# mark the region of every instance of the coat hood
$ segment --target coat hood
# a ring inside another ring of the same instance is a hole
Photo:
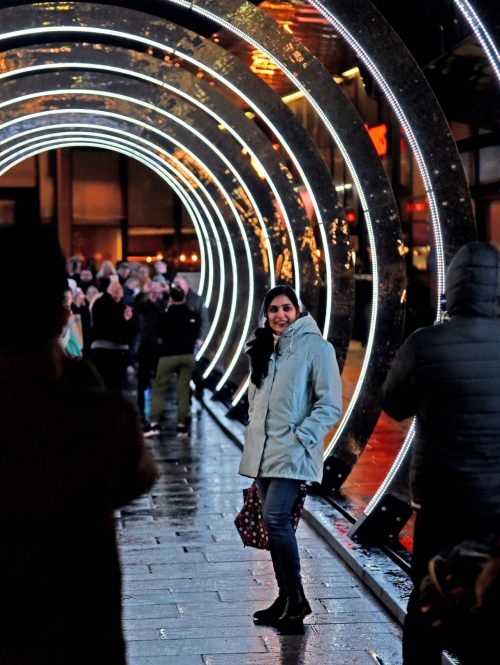
[[[470,242],[459,249],[448,268],[446,293],[447,303],[447,312],[449,316],[475,316],[491,318],[500,317],[500,254],[494,246],[484,242]]]
[[[308,313],[302,315],[286,328],[281,336],[282,340],[290,336],[297,337],[307,334],[316,334],[321,336],[321,333],[317,324],[313,317]]]
[[[285,339],[290,335],[311,333],[322,335],[315,321],[311,315],[305,311],[303,309],[300,317],[286,328],[282,335],[283,339]],[[248,354],[257,338],[264,333],[265,318],[263,315],[259,320],[259,324],[262,319],[262,325],[255,329],[250,338],[246,341],[243,353]]]

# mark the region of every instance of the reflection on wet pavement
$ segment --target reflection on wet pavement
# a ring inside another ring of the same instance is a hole
[[[123,621],[127,644],[129,665],[251,665],[324,665],[373,665],[372,650],[380,654],[385,665],[400,665],[400,629],[359,580],[303,520],[298,527],[304,585],[314,613],[307,618],[304,635],[281,635],[274,628],[253,625],[251,614],[274,600],[276,589],[269,553],[243,547],[232,521],[241,506],[241,490],[251,482],[237,475],[240,451],[221,431],[207,414],[193,415],[190,438],[181,441],[175,437],[172,414],[161,437],[147,441],[160,467],[161,477],[149,494],[123,509],[117,521],[123,573]]]
[[[360,516],[384,480],[392,464],[404,441],[412,419],[399,423],[382,412],[374,431],[358,461],[340,489],[340,495],[346,500],[346,507],[356,518]],[[346,363],[342,376],[344,412],[347,408],[357,382],[364,356],[364,349],[359,342],[351,342],[347,356]],[[400,537],[401,543],[410,550],[412,546],[413,528],[414,519],[412,517],[402,530]]]

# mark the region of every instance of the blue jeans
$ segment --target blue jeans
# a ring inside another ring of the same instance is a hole
[[[301,585],[300,561],[296,537],[291,521],[291,514],[293,506],[298,496],[301,480],[282,478],[258,477],[257,482],[264,511],[263,515],[268,531],[270,552],[277,582],[280,589],[289,592]]]

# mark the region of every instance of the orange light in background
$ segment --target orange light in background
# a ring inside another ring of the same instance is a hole
[[[149,263],[153,262],[152,261],[152,257],[151,256],[147,256],[146,258],[146,262]]]
[[[161,252],[157,253],[156,258],[156,259],[160,261],[163,260],[164,256]]]
[[[255,171],[256,172],[258,177],[262,180],[266,179],[266,174],[262,167],[262,166],[258,160],[257,160],[252,156],[250,160],[252,166]]]
[[[356,217],[355,213],[351,212],[347,212],[345,217],[347,222],[351,223],[356,221]]]
[[[179,257],[180,262],[184,263],[186,261],[186,257],[187,258],[185,254],[181,254]]]
[[[252,62],[250,68],[254,73],[260,76],[267,77],[273,77],[278,69],[277,65],[271,60],[262,52],[256,49],[254,49],[251,53]]]
[[[190,256],[192,262],[197,262],[198,260],[198,255],[194,253]]]
[[[387,155],[387,124],[381,124],[376,126],[370,127],[365,123],[365,128],[366,128],[375,147],[378,155],[382,157]]]

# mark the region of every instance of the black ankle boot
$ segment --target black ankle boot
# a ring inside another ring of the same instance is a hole
[[[287,597],[284,591],[280,590],[279,595],[268,608],[254,612],[253,617],[254,623],[262,625],[272,625],[279,621],[285,610],[287,602]]]
[[[279,619],[279,623],[300,622],[308,615],[312,612],[310,605],[305,595],[302,585],[299,585],[287,596],[285,608]]]

